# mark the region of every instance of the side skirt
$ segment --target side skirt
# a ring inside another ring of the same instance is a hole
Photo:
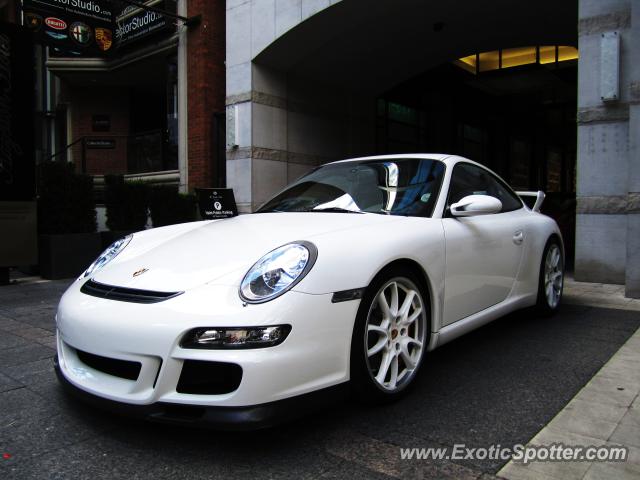
[[[428,349],[431,350],[443,345],[463,335],[507,314],[519,309],[531,306],[535,304],[535,298],[532,299],[531,295],[525,295],[518,297],[509,299],[505,301],[441,328],[438,332],[433,332],[431,341]]]

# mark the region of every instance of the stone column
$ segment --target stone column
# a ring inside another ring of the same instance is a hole
[[[634,59],[638,54],[638,48],[632,40],[631,15],[631,0],[579,0],[579,38],[578,127],[577,206],[576,231],[576,279],[582,281],[614,283],[622,284],[627,280],[626,273],[633,271],[634,265],[629,262],[638,238],[629,236],[628,218],[631,156],[629,147],[630,131],[630,76]],[[601,48],[602,34],[615,31],[620,38],[620,94],[617,100],[604,102],[601,97]],[[636,270],[639,263],[635,260]]]
[[[320,78],[297,78],[290,74],[253,61],[260,52],[305,20],[334,3],[328,0],[309,2],[300,0],[288,2],[269,0],[228,0],[227,5],[227,98],[227,185],[233,188],[240,213],[253,211],[279,190],[315,166],[329,161],[356,155],[373,153],[375,129],[375,103],[373,98],[364,98],[356,92],[347,92],[325,84]]]
[[[627,211],[627,248],[626,271],[626,296],[640,299],[640,1],[636,0],[632,2],[630,44],[626,46],[628,50],[627,55],[633,59],[630,63],[629,78],[629,176]]]

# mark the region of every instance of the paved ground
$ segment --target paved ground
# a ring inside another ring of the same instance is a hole
[[[595,283],[577,282],[570,277],[566,277],[563,299],[564,303],[592,306],[603,308],[610,308],[634,311],[640,311],[640,299],[635,299],[624,297],[625,285],[619,285],[603,284]]]
[[[541,319],[522,313],[513,314],[452,343],[428,356],[426,368],[410,396],[396,404],[375,408],[345,404],[285,426],[263,432],[242,434],[195,431],[127,421],[87,408],[63,396],[52,372],[54,310],[65,281],[0,287],[0,479],[155,478],[348,478],[491,478],[504,465],[496,461],[400,461],[399,448],[442,446],[463,443],[472,447],[486,447],[494,443],[509,445],[528,442],[560,411],[640,326],[640,316],[636,311],[564,305],[561,314],[551,319]]]
[[[624,462],[543,462],[537,461],[527,464],[511,461],[499,471],[498,475],[509,480],[548,480],[582,479],[589,480],[600,479],[635,480],[640,478],[640,328],[632,336],[562,410],[531,440],[527,446],[560,444],[569,445],[622,446],[627,447],[629,458]],[[582,304],[597,305],[632,311],[640,311],[640,300],[624,298],[624,286],[582,283],[568,279],[565,301]]]

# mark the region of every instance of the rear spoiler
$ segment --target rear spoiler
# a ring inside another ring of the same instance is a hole
[[[531,208],[534,212],[539,212],[542,204],[545,198],[545,193],[542,191],[533,192],[535,191],[517,191],[516,193],[520,196],[528,207],[531,201],[530,198],[535,198],[535,202]]]

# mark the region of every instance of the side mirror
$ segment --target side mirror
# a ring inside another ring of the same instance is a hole
[[[470,195],[463,198],[458,202],[451,205],[450,208],[451,215],[454,217],[467,217],[471,216],[492,214],[500,212],[502,208],[502,204],[500,200],[494,197],[486,195]]]

